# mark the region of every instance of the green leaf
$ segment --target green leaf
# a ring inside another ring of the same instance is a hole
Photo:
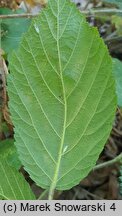
[[[21,166],[21,163],[18,157],[18,154],[16,148],[14,144],[14,140],[12,139],[5,139],[7,140],[0,141],[0,156],[1,156],[7,160],[10,165],[14,167],[18,170]]]
[[[114,74],[116,82],[116,91],[118,100],[118,104],[121,108],[122,106],[122,62],[117,59],[113,59],[114,67]]]
[[[6,157],[10,154],[15,150],[14,144],[14,140],[12,139],[5,139],[7,140],[0,141],[0,156]]]
[[[93,167],[99,155],[102,150],[111,130],[116,107],[116,101],[114,81],[112,73],[112,63],[107,49],[99,35],[96,28],[91,28],[77,9],[75,5],[67,0],[50,0],[47,8],[43,10],[38,18],[34,19],[29,30],[23,38],[19,50],[13,54],[10,63],[10,69],[11,73],[8,78],[8,89],[10,101],[9,105],[15,129],[15,135],[16,145],[22,162],[33,180],[41,187],[61,190],[68,189],[79,183],[81,179],[85,177]]]
[[[17,49],[20,41],[20,39],[23,33],[26,32],[30,24],[30,19],[24,18],[18,18],[12,19],[8,18],[10,19],[5,19],[1,20],[1,36],[2,34],[1,41],[1,46],[4,51],[9,54],[10,54],[13,49]],[[20,14],[24,12],[21,10],[12,11],[12,10],[5,8],[0,8],[0,14],[8,15],[9,14]]]
[[[15,169],[9,166],[7,162],[2,158],[0,156],[0,197],[1,197],[6,200],[31,200],[35,199],[34,195],[31,190],[29,186],[22,175]]]

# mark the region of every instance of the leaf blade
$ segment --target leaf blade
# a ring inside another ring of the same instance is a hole
[[[11,54],[12,50],[13,50],[17,49],[22,35],[28,28],[30,24],[30,20],[25,18],[25,19],[18,18],[16,19],[9,19],[1,20],[1,46],[2,48],[8,55]],[[6,15],[11,14],[22,14],[23,12],[24,11],[20,9],[15,11],[15,12],[7,8],[0,8],[0,14]],[[24,25],[24,29],[23,27]]]
[[[82,178],[86,176],[95,163],[103,147],[106,140],[109,135],[114,115],[116,104],[114,82],[111,71],[112,69],[111,59],[105,46],[99,36],[97,30],[89,27],[84,18],[76,9],[74,5],[65,0],[59,1],[50,0],[48,8],[42,11],[39,17],[34,20],[27,34],[23,39],[19,51],[13,55],[10,66],[12,73],[9,77],[8,83],[9,89],[9,97],[13,98],[13,91],[16,97],[10,103],[11,112],[15,126],[15,135],[16,143],[21,159],[27,170],[36,183],[42,187],[46,188],[50,187],[60,189],[67,189],[77,184]],[[20,79],[22,82],[20,85]],[[33,132],[33,138],[31,135]]]
[[[0,158],[0,197],[1,197],[8,200],[23,200],[34,199],[34,195],[29,187],[27,183],[24,179],[22,175],[12,167],[9,166],[7,161],[1,157]]]
[[[18,171],[21,166],[21,163],[18,157],[17,151],[14,145],[14,140],[12,139],[7,139],[0,142],[0,158],[2,155],[2,158],[5,158],[11,166],[15,167]]]

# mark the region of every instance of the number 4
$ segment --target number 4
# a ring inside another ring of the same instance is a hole
[[[110,206],[110,210],[111,208],[114,212],[116,210],[115,203],[114,203]]]

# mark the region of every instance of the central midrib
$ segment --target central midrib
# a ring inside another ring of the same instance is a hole
[[[59,40],[59,0],[57,0],[57,6],[58,10],[57,19],[57,49],[58,53],[59,65],[59,71],[61,79],[62,87],[63,91],[64,105],[64,118],[63,129],[61,139],[60,146],[58,154],[58,158],[57,163],[55,168],[53,180],[51,186],[50,185],[49,199],[52,199],[54,193],[54,189],[55,190],[58,178],[59,171],[61,160],[63,147],[64,143],[65,133],[66,126],[67,112],[67,103],[66,99],[65,88],[63,80],[62,66],[61,63],[60,49]]]

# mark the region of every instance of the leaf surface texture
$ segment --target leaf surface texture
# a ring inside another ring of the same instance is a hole
[[[11,73],[8,78],[8,87],[10,102],[9,104],[15,129],[15,135],[16,145],[22,162],[33,180],[39,185],[44,188],[54,187],[59,190],[68,189],[79,183],[81,179],[85,177],[94,165],[109,135],[111,129],[115,111],[116,104],[114,82],[112,75],[112,66],[111,59],[105,46],[96,29],[89,26],[85,19],[77,9],[74,4],[66,0],[50,0],[47,8],[43,10],[37,19],[34,19],[28,32],[24,35],[18,52],[13,54],[10,64]]]
[[[35,199],[34,195],[31,190],[29,186],[22,175],[14,168],[10,166],[9,165],[7,161],[1,157],[0,158],[0,197],[1,197],[6,200],[31,200]]]

